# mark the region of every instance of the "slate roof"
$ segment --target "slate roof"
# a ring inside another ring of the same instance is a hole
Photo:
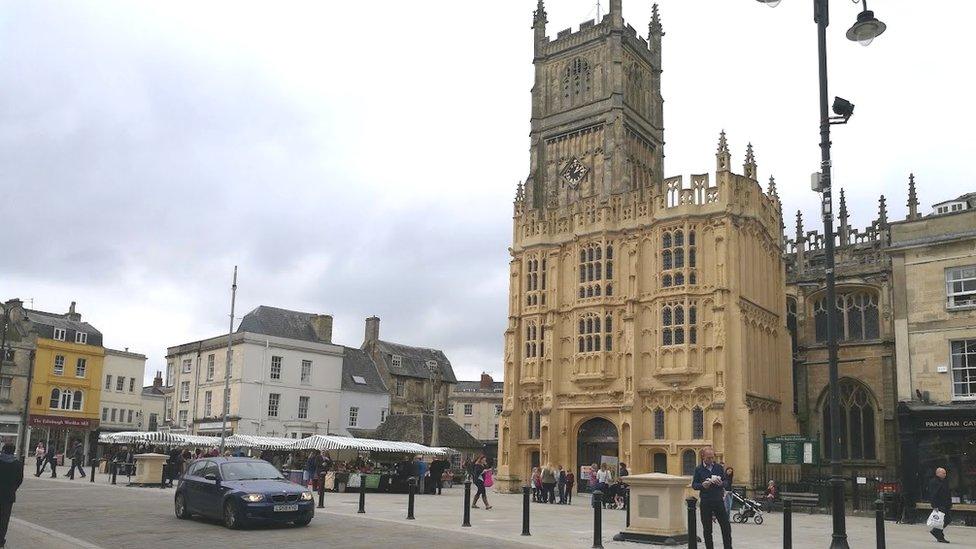
[[[318,337],[313,328],[311,320],[319,314],[295,311],[262,305],[247,313],[238,325],[237,332],[248,332],[278,337],[321,343],[332,343]]]
[[[453,388],[454,392],[470,392],[499,393],[503,392],[504,382],[493,382],[492,387],[486,389],[481,387],[481,381],[458,381],[456,386]]]
[[[458,383],[450,362],[442,351],[435,349],[409,346],[380,340],[377,344],[378,350],[387,367],[388,371],[393,375],[430,379],[431,373],[427,366],[427,361],[436,361],[440,367],[442,374],[441,380],[446,383]],[[401,366],[393,367],[392,358],[395,354],[401,357]]]
[[[55,327],[66,330],[65,342],[75,342],[75,334],[80,331],[88,334],[87,344],[101,348],[103,341],[103,337],[101,332],[86,322],[69,320],[66,314],[53,313],[24,308],[27,320],[31,323],[33,330],[39,337],[53,339]]]
[[[388,390],[374,363],[367,353],[360,349],[343,347],[342,378],[341,390],[346,391],[385,394]],[[361,376],[367,384],[358,384],[353,380],[353,376]]]
[[[398,415],[394,414],[388,416],[384,422],[373,431],[372,438],[382,440],[413,442],[426,445],[430,444],[431,431],[433,423],[431,414],[408,414]],[[459,450],[472,450],[484,448],[483,443],[470,434],[450,418],[446,417],[439,417],[439,435],[438,446],[453,448]]]

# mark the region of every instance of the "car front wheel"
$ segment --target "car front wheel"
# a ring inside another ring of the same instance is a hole
[[[226,528],[231,529],[237,529],[242,526],[240,514],[237,508],[232,501],[226,501],[223,510],[223,523]]]
[[[178,519],[188,519],[190,515],[187,510],[185,498],[184,494],[177,494],[175,497],[175,514]]]

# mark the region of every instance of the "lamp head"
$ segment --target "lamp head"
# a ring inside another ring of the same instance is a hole
[[[846,120],[852,116],[854,109],[854,104],[845,99],[839,97],[835,97],[832,107],[833,112],[837,115],[842,117]]]
[[[873,11],[865,9],[858,15],[857,20],[853,26],[847,31],[846,35],[849,40],[858,42],[864,46],[869,45],[872,41],[886,30],[886,25],[875,17]]]
[[[772,8],[774,8],[779,4],[781,0],[756,0],[759,2],[768,6]]]

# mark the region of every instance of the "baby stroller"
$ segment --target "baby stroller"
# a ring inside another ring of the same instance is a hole
[[[752,519],[756,525],[761,525],[763,522],[763,512],[761,503],[751,499],[745,498],[734,492],[731,493],[733,501],[737,501],[741,508],[731,516],[732,522],[745,523]]]

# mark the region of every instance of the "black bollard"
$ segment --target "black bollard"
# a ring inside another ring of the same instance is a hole
[[[687,510],[688,534],[688,549],[697,549],[697,530],[696,509],[697,499],[693,497],[686,498]]]
[[[117,476],[117,463],[113,461],[112,463],[111,461],[111,484],[114,485],[116,484]]]
[[[358,513],[365,513],[365,474],[360,474],[360,481],[359,504]]]
[[[325,478],[325,473],[323,472],[320,476],[319,480],[318,491],[318,503],[317,508],[324,508]]]
[[[408,507],[407,520],[414,520],[415,518],[414,513],[415,495],[417,487],[417,482],[415,477],[411,477],[408,484]]]
[[[884,503],[881,499],[875,501],[875,514],[876,536],[876,545],[877,549],[886,549],[885,529],[884,522]]]
[[[470,508],[471,504],[470,500],[471,496],[471,479],[466,479],[464,484],[463,517],[462,527],[471,527],[470,518]]]
[[[783,549],[792,549],[792,500],[783,500]]]
[[[90,482],[93,483],[95,482],[95,478],[96,460],[92,458],[91,465],[90,478]]]
[[[530,536],[530,490],[529,486],[523,486],[522,490],[523,500],[522,527],[522,536]]]
[[[164,464],[162,468],[160,489],[164,489],[166,486],[167,476],[168,468],[169,470],[169,466],[168,464]]]
[[[592,547],[601,549],[603,548],[602,539],[602,501],[603,493],[599,490],[595,490],[592,494],[592,505],[594,509],[594,534]]]
[[[630,511],[631,513],[630,504],[630,492],[629,487],[626,487],[624,496],[625,496],[626,523],[626,527],[630,528]]]

